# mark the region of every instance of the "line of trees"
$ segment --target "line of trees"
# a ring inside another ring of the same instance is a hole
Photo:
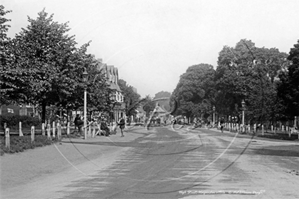
[[[68,34],[70,29],[67,23],[58,23],[53,20],[53,14],[49,16],[44,10],[38,13],[37,19],[28,18],[29,25],[16,34],[14,38],[8,38],[7,33],[9,26],[8,22],[11,21],[4,16],[11,11],[6,11],[3,5],[0,5],[0,61],[1,65],[0,74],[0,104],[26,104],[30,103],[39,107],[44,122],[46,118],[46,107],[53,105],[64,110],[76,110],[83,105],[83,92],[86,87],[88,94],[88,99],[89,111],[108,111],[111,106],[110,95],[111,91],[103,73],[96,68],[101,62],[92,55],[86,52],[90,42],[78,47],[74,37]],[[88,76],[86,83],[83,80],[83,73],[86,68]]]
[[[293,120],[299,113],[299,41],[291,49],[289,54],[284,53],[275,48],[259,48],[250,40],[243,39],[237,43],[235,47],[224,46],[219,54],[218,61],[218,65],[215,70],[212,65],[206,64],[202,64],[190,66],[185,73],[181,75],[180,80],[172,94],[171,99],[178,101],[178,107],[176,114],[180,114],[189,117],[201,117],[206,120],[213,113],[214,107],[217,114],[226,120],[231,116],[235,116],[239,122],[241,119],[242,103],[243,99],[245,103],[246,121],[251,123],[256,122],[262,123],[269,122]]]

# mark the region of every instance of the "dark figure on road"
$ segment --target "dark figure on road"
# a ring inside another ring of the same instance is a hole
[[[220,122],[221,133],[222,132],[223,134],[224,124],[224,119],[222,118]]]
[[[75,127],[75,131],[77,127],[79,133],[81,134],[81,128],[83,124],[83,121],[81,119],[79,114],[77,114],[74,121]]]
[[[101,121],[101,124],[100,129],[104,131],[105,131],[105,136],[109,136],[110,132],[110,131],[106,122],[107,121],[102,120],[104,121]]]
[[[123,130],[125,127],[125,122],[124,118],[121,118],[118,124],[121,130],[121,137],[124,137]]]

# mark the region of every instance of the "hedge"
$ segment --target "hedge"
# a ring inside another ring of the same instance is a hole
[[[6,123],[8,128],[17,128],[19,125],[20,120],[22,123],[22,127],[26,127],[37,126],[41,124],[41,120],[37,117],[25,116],[14,115],[8,116],[10,115],[6,115],[4,116],[0,116],[0,128],[2,129],[4,127],[4,123]]]

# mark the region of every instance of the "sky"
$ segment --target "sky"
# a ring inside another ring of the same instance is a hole
[[[225,45],[233,47],[242,39],[248,39],[255,43],[256,47],[277,48],[282,52],[288,53],[299,38],[299,0],[1,0],[1,4],[5,6],[5,10],[12,10],[12,13],[6,14],[6,18],[11,19],[8,35],[12,38],[29,24],[27,16],[33,19],[37,19],[37,14],[45,8],[46,13],[54,14],[54,21],[61,23],[69,22],[69,35],[74,35],[79,46],[91,41],[88,51],[109,65],[113,65],[119,69],[119,78],[124,80],[130,85],[136,88],[138,93],[143,97],[147,95],[153,96],[160,91],[167,91],[172,93],[179,81],[180,77],[186,70],[190,66],[202,63],[212,64],[216,69],[219,53]]]

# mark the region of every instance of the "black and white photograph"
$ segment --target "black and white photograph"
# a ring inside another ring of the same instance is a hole
[[[299,0],[0,0],[0,199],[216,199],[295,199],[299,197]]]

